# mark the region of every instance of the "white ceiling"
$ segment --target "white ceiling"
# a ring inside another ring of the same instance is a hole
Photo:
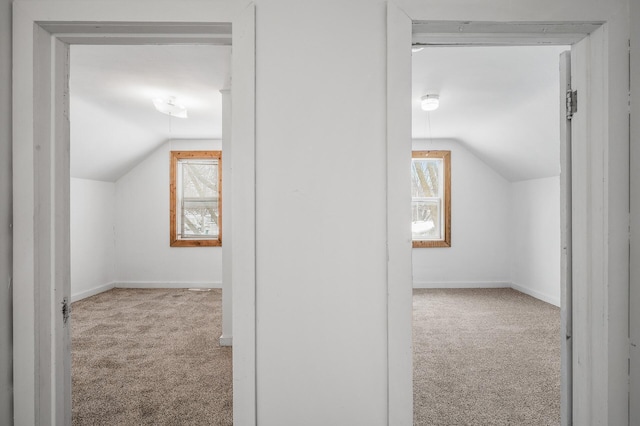
[[[510,47],[427,47],[421,51],[413,53],[413,84],[412,96],[413,125],[412,132],[414,138],[440,139],[454,139],[476,155],[508,180],[513,181],[555,176],[559,175],[559,54],[570,48],[565,46],[540,46]],[[440,109],[429,113],[421,111],[419,98],[428,93],[440,94]]]
[[[71,50],[71,175],[76,177],[114,182],[168,139],[219,139],[221,135],[221,96],[219,92],[229,80],[231,46],[90,46],[72,45]],[[413,54],[413,138],[456,140],[510,181],[556,176],[559,172],[559,93],[558,56],[569,47],[549,46],[524,47],[429,47]],[[179,119],[162,114],[153,109],[152,98],[173,96],[188,108],[189,119]],[[440,94],[440,109],[430,113],[420,110],[420,97],[428,93]]]
[[[221,96],[219,92],[229,79],[231,47],[206,45],[188,46],[149,45],[143,46],[94,46],[72,45],[70,54],[71,176],[106,181],[115,181],[168,139],[219,139],[221,135]],[[162,114],[154,110],[152,98],[175,96],[177,101],[187,107],[189,119],[181,119]]]

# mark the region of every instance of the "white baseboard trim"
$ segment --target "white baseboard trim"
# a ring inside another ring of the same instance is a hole
[[[112,282],[107,284],[73,294],[71,294],[71,303],[81,300],[100,293],[113,289],[116,283]]]
[[[446,289],[481,288],[511,288],[511,282],[495,281],[460,281],[458,282],[413,282],[413,288],[418,289],[437,289],[439,288]]]
[[[221,335],[219,339],[220,345],[221,346],[232,346],[232,336],[229,336]]]
[[[561,304],[559,299],[537,291],[512,283],[511,287],[515,290],[533,297],[558,307],[560,307]]]
[[[119,288],[144,289],[148,289],[185,288],[212,288],[217,289],[222,288],[222,282],[188,282],[166,281],[127,281],[125,282],[116,282],[114,287]]]

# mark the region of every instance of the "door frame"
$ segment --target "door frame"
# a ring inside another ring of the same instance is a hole
[[[14,423],[24,425],[49,424],[71,424],[70,341],[68,324],[63,314],[63,305],[68,315],[70,299],[69,201],[68,44],[227,44],[233,39],[232,73],[235,86],[232,91],[233,189],[239,195],[232,197],[233,230],[232,261],[231,267],[234,280],[232,313],[234,340],[233,363],[233,396],[234,418],[237,424],[255,424],[255,86],[255,8],[252,3],[224,4],[186,0],[179,2],[65,2],[49,1],[15,2],[13,6],[13,186],[14,190],[13,291],[13,319]]]
[[[60,299],[52,282],[42,282],[42,277],[51,277],[51,265],[65,266],[55,239],[64,225],[56,215],[63,203],[43,204],[39,197],[44,196],[50,202],[56,200],[55,183],[65,181],[52,156],[62,148],[54,143],[56,130],[48,119],[65,115],[55,107],[65,100],[56,97],[56,88],[37,84],[55,81],[55,64],[59,64],[60,43],[78,42],[90,36],[97,44],[99,37],[94,28],[113,24],[109,38],[140,41],[151,36],[143,31],[119,32],[113,29],[125,24],[140,29],[175,24],[167,36],[176,41],[177,26],[197,23],[232,23],[234,46],[233,63],[234,81],[244,81],[233,94],[234,186],[233,209],[233,239],[234,421],[242,425],[256,424],[255,315],[255,14],[254,5],[186,0],[179,2],[154,2],[142,0],[134,3],[115,1],[70,2],[46,1],[13,2],[13,154],[14,198],[13,294],[14,310],[14,422],[28,425],[60,419],[65,425],[68,397],[62,398],[52,387],[39,394],[37,382],[41,377],[54,384],[55,367],[61,362],[51,345],[57,326],[52,318],[61,318]],[[620,202],[620,195],[611,188],[628,185],[629,167],[613,170],[606,161],[617,160],[624,148],[620,141],[629,137],[623,121],[627,93],[612,83],[622,75],[612,64],[621,62],[621,42],[626,40],[624,15],[603,24],[589,62],[590,72],[589,89],[603,102],[588,102],[591,135],[586,157],[581,160],[587,198],[578,210],[574,203],[573,221],[599,225],[572,242],[586,248],[572,269],[582,271],[585,278],[584,325],[585,344],[575,356],[584,355],[589,362],[580,366],[586,387],[574,393],[574,413],[579,411],[590,419],[587,424],[622,424],[620,412],[628,413],[628,401],[619,384],[628,361],[628,301],[619,295],[628,293],[629,282],[621,277],[629,263],[622,246],[628,246],[628,234],[620,231],[627,226],[617,205],[609,209],[610,201]],[[396,141],[408,141],[406,123],[410,123],[409,93],[403,79],[410,76],[410,44],[400,43],[412,34],[412,21],[427,21],[430,11],[410,16],[389,2],[387,10],[387,164],[388,256],[388,384],[389,424],[412,424],[411,308],[411,283],[403,266],[410,260],[410,244],[394,236],[402,216],[394,211],[394,200],[402,201],[401,175],[396,175],[406,143],[398,149]],[[539,39],[541,35],[521,31],[516,35]],[[47,168],[35,167],[38,158]],[[525,27],[528,23],[501,23]]]
[[[563,364],[562,375],[566,380],[572,370],[574,379],[563,400],[563,424],[628,424],[628,386],[624,377],[629,350],[628,337],[628,305],[624,298],[629,288],[628,276],[624,272],[629,262],[623,251],[628,244],[628,236],[620,234],[626,227],[624,219],[616,223],[612,217],[624,218],[624,203],[610,205],[613,199],[617,202],[627,187],[629,171],[623,163],[615,170],[606,162],[619,157],[628,149],[628,131],[622,119],[625,100],[614,81],[611,63],[623,53],[621,28],[625,28],[621,22],[525,22],[429,21],[427,11],[425,17],[408,15],[393,4],[389,4],[387,26],[388,61],[387,66],[387,87],[401,89],[387,92],[387,131],[388,147],[393,142],[405,155],[411,157],[406,141],[410,139],[410,84],[402,86],[398,81],[411,81],[411,52],[409,43],[398,48],[397,38],[405,40],[407,33],[413,34],[412,28],[421,25],[422,43],[438,45],[573,45],[584,39],[588,40],[588,54],[581,65],[588,79],[579,107],[587,119],[580,120],[581,129],[574,133],[573,143],[580,147],[573,151],[570,166],[573,184],[571,190],[571,222],[573,226],[571,262],[574,283],[572,300],[573,350],[571,365]],[[401,335],[403,327],[409,327],[405,312],[412,310],[408,292],[402,282],[389,281],[389,301],[401,299],[401,303],[389,303],[389,336]],[[411,362],[390,379],[390,415],[412,405],[412,387],[396,385],[408,379]],[[390,348],[390,373],[402,356],[394,355]],[[409,425],[411,420],[405,416],[400,424]],[[629,72],[616,68],[618,74]],[[395,188],[389,179],[388,188]],[[564,401],[569,394],[572,401]]]

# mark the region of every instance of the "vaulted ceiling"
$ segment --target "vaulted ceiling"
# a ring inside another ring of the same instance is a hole
[[[413,54],[412,101],[413,137],[428,139],[453,139],[472,152],[508,180],[515,181],[559,175],[559,123],[560,117],[559,54],[570,48],[561,46],[537,46],[519,47],[498,47],[427,47]],[[420,98],[428,93],[439,94],[441,106],[435,111],[427,113],[420,108]]]
[[[94,46],[72,45],[70,54],[71,174],[75,177],[108,181],[115,181],[153,151],[169,139],[215,139],[221,137],[221,91],[230,78],[230,46],[195,45],[189,46],[174,45],[120,46]],[[177,102],[186,105],[189,118],[184,119],[168,116],[155,110],[152,102],[153,98],[174,96]]]
[[[192,46],[89,46],[73,45],[71,49],[71,176],[96,180],[115,181],[169,139],[216,139],[221,137],[221,97],[219,90],[229,83],[231,46]],[[549,46],[526,47],[428,47],[413,54],[412,133],[415,139],[453,139],[472,152],[507,179],[513,181],[552,176],[559,174],[559,93],[558,56],[567,47]],[[173,96],[188,108],[189,119],[174,118],[157,112],[152,105],[152,98]],[[440,108],[428,114],[420,109],[420,97],[430,92],[440,95]]]

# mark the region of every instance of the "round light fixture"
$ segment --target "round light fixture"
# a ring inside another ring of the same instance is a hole
[[[433,94],[427,94],[421,98],[421,108],[425,111],[433,111],[439,108],[439,95]]]
[[[160,112],[174,117],[183,118],[187,118],[187,112],[186,107],[180,104],[176,103],[175,97],[170,97],[167,99],[157,98],[153,99],[153,103],[156,109]]]

